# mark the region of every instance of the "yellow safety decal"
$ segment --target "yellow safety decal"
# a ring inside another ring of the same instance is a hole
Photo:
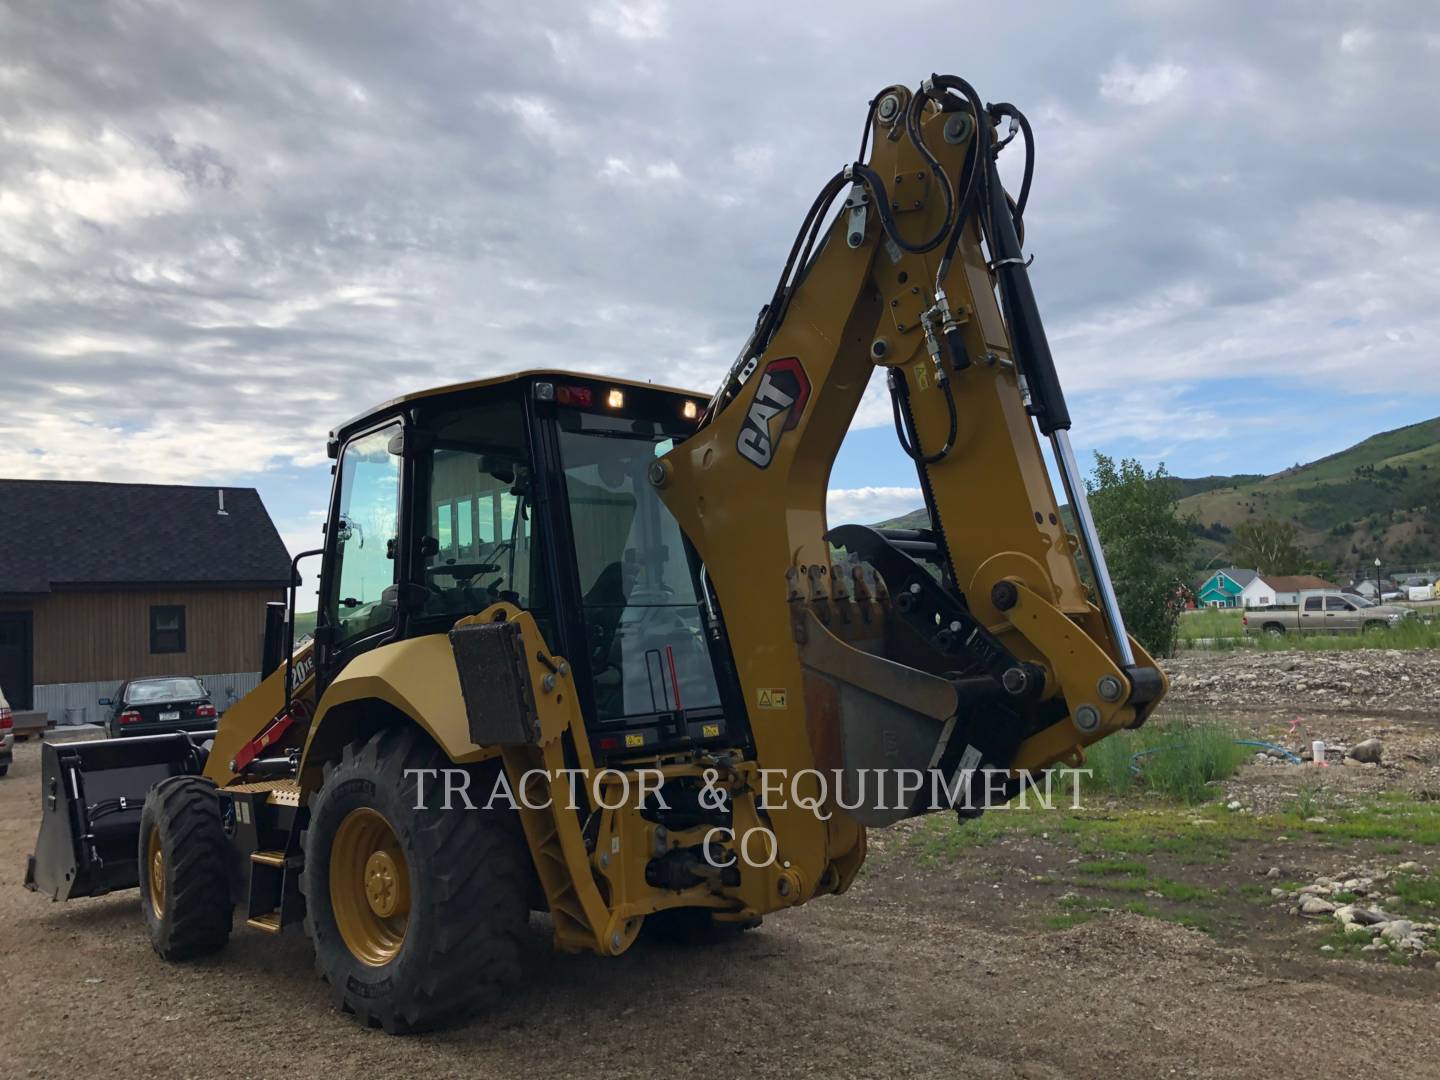
[[[702,724],[702,736],[707,738],[718,737],[720,734],[720,726],[717,724]]]
[[[929,382],[929,377],[926,365],[924,362],[915,364],[913,368],[917,389],[924,390],[928,388]]]
[[[644,747],[644,736],[640,734],[627,734],[625,737],[625,745],[627,748]]]
[[[757,693],[757,703],[759,708],[783,710],[787,708],[787,688],[758,688]]]

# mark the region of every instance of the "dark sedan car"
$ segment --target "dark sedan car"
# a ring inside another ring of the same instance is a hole
[[[115,738],[188,730],[210,730],[216,726],[217,711],[202,683],[194,676],[134,679],[122,684],[114,698],[101,698],[98,704],[109,707],[105,722],[108,737]]]

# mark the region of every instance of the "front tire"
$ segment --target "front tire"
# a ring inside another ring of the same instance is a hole
[[[233,906],[229,885],[229,845],[224,834],[215,786],[208,780],[195,776],[183,776],[158,783],[148,794],[142,811],[138,855],[140,902],[152,947],[164,960],[183,961],[215,952],[225,946],[232,928]]]
[[[433,804],[416,809],[413,769],[445,769],[453,766],[416,728],[393,728],[345,748],[341,761],[327,765],[323,785],[311,804],[311,820],[302,838],[305,854],[306,929],[314,945],[316,969],[329,982],[337,1007],[395,1035],[438,1027],[474,1011],[518,976],[521,939],[528,923],[531,874],[525,844],[513,811],[445,809]]]

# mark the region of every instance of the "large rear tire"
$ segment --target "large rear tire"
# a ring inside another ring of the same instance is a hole
[[[364,742],[347,746],[340,761],[327,765],[323,785],[311,804],[310,822],[302,838],[305,855],[306,928],[314,945],[316,969],[329,982],[337,1008],[395,1035],[433,1028],[459,1020],[494,998],[519,972],[520,943],[528,922],[531,871],[527,849],[514,811],[444,809],[433,798],[417,810],[414,769],[453,768],[436,746],[416,728],[386,729]],[[471,791],[489,791],[483,767]]]
[[[162,958],[172,961],[186,960],[216,952],[225,946],[232,928],[233,906],[229,884],[230,846],[224,834],[215,786],[208,780],[195,776],[182,776],[158,783],[148,794],[142,811],[138,855],[140,903],[152,947]]]

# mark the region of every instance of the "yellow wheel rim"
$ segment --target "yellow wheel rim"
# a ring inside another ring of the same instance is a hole
[[[165,900],[165,861],[159,829],[153,826],[149,832],[147,840],[147,862],[149,878],[149,900],[153,913],[157,919],[163,919]]]
[[[410,907],[409,867],[392,826],[380,813],[367,807],[351,811],[341,822],[331,848],[329,878],[330,898],[340,935],[353,955],[366,965],[378,967],[387,964],[399,953],[405,938]]]

